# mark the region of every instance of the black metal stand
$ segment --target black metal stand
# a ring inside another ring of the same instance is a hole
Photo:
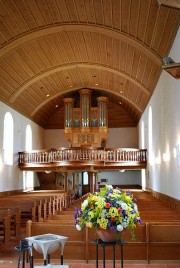
[[[32,248],[33,247],[28,245],[28,241],[24,240],[20,240],[20,245],[15,247],[15,249],[19,250],[18,263],[18,268],[20,267],[21,261],[21,254],[22,256],[22,268],[25,268],[25,260],[28,264],[29,261],[29,267],[32,268],[33,268],[33,256],[31,256],[31,253],[30,255]]]
[[[114,242],[105,242],[100,239],[98,240],[93,240],[93,241],[96,245],[96,268],[98,268],[98,260],[99,262],[98,255],[98,247],[101,246],[102,246],[102,250],[103,264],[103,268],[105,268],[106,259],[105,252],[105,247],[108,246],[112,246],[113,252],[113,268],[115,268],[115,247],[119,245],[120,246],[121,262],[121,268],[123,268],[123,246],[125,243],[125,242],[121,240]]]

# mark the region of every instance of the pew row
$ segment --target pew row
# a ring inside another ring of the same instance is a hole
[[[124,231],[122,239],[125,241],[124,252],[124,260],[132,260],[145,261],[149,264],[151,261],[164,260],[180,260],[180,222],[158,222],[144,223],[135,229],[136,240],[131,240],[131,238],[128,230]],[[65,259],[78,260],[83,260],[87,262],[91,260],[95,260],[95,245],[93,240],[97,238],[95,231],[91,229],[87,229],[80,232],[76,230],[74,224],[68,223],[61,223],[57,221],[51,221],[44,222],[36,222],[28,221],[26,228],[27,232],[27,236],[32,236],[49,233],[52,233],[52,230],[55,230],[54,233],[60,235],[67,236],[68,240],[65,246],[64,257]],[[59,252],[55,252],[52,254],[52,258],[57,259],[59,258]],[[116,255],[116,260],[121,259],[117,250]],[[109,252],[107,258],[112,259],[112,252]],[[43,258],[40,256],[35,251],[35,258]],[[100,254],[100,258],[102,259],[102,255]]]
[[[10,240],[11,226],[11,221],[10,210],[8,209],[4,209],[0,211],[0,236],[3,238],[4,242],[8,242]]]

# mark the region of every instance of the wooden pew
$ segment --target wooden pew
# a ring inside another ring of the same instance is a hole
[[[149,223],[143,224],[136,228],[135,231],[136,240],[131,240],[131,238],[128,230],[124,231],[122,238],[125,242],[124,251],[124,260],[139,260],[148,262],[166,259],[167,260],[180,260],[179,249],[180,251],[180,222],[153,222]],[[76,230],[73,224],[60,224],[55,219],[55,222],[52,221],[48,222],[33,222],[27,223],[27,236],[32,236],[49,233],[52,233],[52,230],[55,230],[54,234],[63,235],[69,237],[67,242],[65,246],[64,258],[67,259],[86,260],[87,262],[91,260],[95,260],[95,245],[92,241],[97,238],[95,231],[91,229],[87,231],[80,232]],[[59,258],[59,251],[52,253],[52,258],[57,259]],[[108,252],[107,259],[112,259],[112,252]],[[116,259],[119,260],[120,258],[119,254],[120,253],[116,252]],[[36,252],[35,254],[35,258],[42,258]],[[102,255],[100,252],[99,258],[102,259]]]
[[[71,260],[78,259],[85,259],[85,254],[84,250],[86,245],[86,237],[85,232],[81,232],[75,231],[74,233],[74,224],[64,224],[45,222],[36,222],[28,221],[27,224],[27,237],[50,233],[52,233],[68,237],[68,239],[65,245],[64,252],[64,259],[73,259]],[[60,255],[60,253],[58,249],[57,251],[51,254],[51,258],[55,259],[59,259]],[[34,250],[34,257],[40,259],[42,259],[42,255],[41,255]]]
[[[0,210],[0,233],[3,238],[3,239],[5,243],[9,241],[10,240],[11,226],[11,217],[10,210],[8,209],[2,209],[4,210]]]
[[[148,258],[148,262],[150,262],[150,260],[171,260],[175,261],[176,260],[180,260],[180,222],[160,222],[162,223],[156,222],[152,223],[148,223],[148,235],[149,239],[148,250],[149,251]]]
[[[17,239],[19,239],[20,235],[20,228],[21,218],[21,214],[20,207],[15,207],[13,208],[7,207],[8,208],[4,207],[0,207],[0,214],[3,210],[7,210],[10,217],[10,224],[11,236],[13,236]]]

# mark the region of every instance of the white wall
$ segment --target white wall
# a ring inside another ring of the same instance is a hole
[[[32,149],[43,149],[44,147],[44,129],[40,127],[27,118],[23,116],[19,113],[12,109],[6,105],[4,103],[0,102],[0,126],[1,124],[0,133],[0,192],[7,191],[22,189],[23,189],[23,185],[22,172],[19,170],[18,165],[18,152],[20,151],[24,151],[25,149],[25,137],[26,127],[29,123],[32,129],[32,135],[33,139],[32,144]],[[10,112],[13,118],[14,124],[14,161],[13,166],[5,165],[3,163],[3,131],[4,117],[6,112]]]
[[[136,128],[110,128],[109,130],[109,134],[107,146],[109,148],[138,148],[138,129]]]
[[[45,148],[47,149],[54,148],[65,147],[69,147],[68,141],[65,138],[64,130],[62,129],[48,129],[46,130],[45,131]]]
[[[126,148],[124,147],[131,148],[138,148],[138,132],[137,128],[110,128],[109,131],[109,136],[107,146],[109,148]],[[49,149],[50,148],[68,147],[69,145],[66,139],[65,140],[64,130],[56,129],[50,129],[46,130],[45,131],[45,148]]]
[[[98,182],[101,182],[101,179],[108,179],[108,184],[113,185],[141,185],[141,173],[139,170],[135,170],[127,171],[123,172],[123,173],[118,171],[100,172],[98,174]]]
[[[145,148],[149,149],[149,145],[148,141],[149,135],[148,131],[149,129],[148,114],[150,105],[152,108],[152,117],[153,135],[152,144],[153,150],[152,154],[153,158],[152,164],[149,163],[147,171],[146,182],[147,187],[155,191],[160,192],[173,197],[180,199],[180,168],[177,164],[177,158],[174,157],[174,150],[176,145],[180,144],[180,111],[179,107],[180,103],[180,79],[178,80],[174,78],[169,74],[163,70],[153,95],[139,123],[139,133],[141,133],[141,124],[144,120],[145,130]],[[179,29],[173,46],[170,52],[169,56],[176,62],[180,62],[180,29]],[[167,162],[163,161],[163,153],[168,153],[171,159]],[[139,143],[141,148],[141,138],[139,135]]]

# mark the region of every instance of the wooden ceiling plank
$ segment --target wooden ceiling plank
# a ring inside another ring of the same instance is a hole
[[[112,21],[113,19],[113,28],[119,30],[121,29],[121,0],[119,1],[113,1],[112,8],[112,12],[113,16]]]
[[[132,66],[131,76],[135,78],[136,80],[137,78],[137,74],[138,70],[139,62],[141,56],[141,52],[139,50],[135,49],[134,52]]]
[[[72,22],[77,22],[79,21],[78,14],[76,7],[74,3],[74,0],[67,0],[65,1],[66,5],[66,9],[67,8],[71,23]]]
[[[68,33],[65,33],[61,34],[62,45],[63,45],[65,52],[66,50],[67,62],[76,62],[75,56],[73,51],[72,48],[70,39]]]
[[[129,45],[128,44],[127,53],[126,64],[126,68],[125,70],[128,75],[129,73],[129,76],[132,76],[132,70],[134,55],[134,47],[133,47]]]
[[[29,11],[32,15],[33,16],[33,20],[31,20],[27,22],[30,28],[31,29],[35,29],[37,26],[38,28],[44,26],[45,22],[45,21],[37,4],[37,1],[36,0],[32,0],[30,1],[25,1],[26,6],[28,7]]]
[[[4,98],[5,101],[7,102],[7,101],[10,97],[13,92],[14,92],[14,88],[12,86],[8,86],[10,85],[1,77],[0,78],[0,90],[1,94],[0,95],[0,99]],[[6,99],[5,97],[6,95]]]
[[[167,22],[167,19],[169,15],[169,10],[166,8],[162,8],[164,7],[160,8],[156,25],[154,33],[151,44],[153,45],[151,47],[156,53],[159,49],[159,47],[162,40],[163,35],[165,31],[165,27]],[[164,40],[165,43],[166,41],[167,36]],[[164,38],[166,36],[165,34]]]
[[[34,51],[34,57],[32,57],[37,59],[36,64],[37,62],[37,66],[39,66],[40,70],[48,69],[50,66],[49,67],[49,62],[47,61],[46,56],[43,51],[43,49],[40,45],[40,41],[39,39],[37,43],[37,41],[33,41],[30,43],[31,45],[32,54]]]
[[[53,24],[53,20],[52,15],[48,6],[46,2],[46,0],[41,0],[43,1],[36,1],[37,6],[45,23],[45,25],[49,25]]]
[[[87,23],[88,19],[87,21],[87,13],[85,7],[85,1],[83,0],[75,0],[75,2],[74,0],[75,4],[79,20],[80,21],[86,23]]]
[[[104,17],[102,5],[102,1],[97,0],[93,0],[93,4],[95,15],[95,24],[98,25],[104,25]]]
[[[59,1],[47,1],[47,5],[50,13],[51,13],[51,18],[52,16],[53,21],[55,24],[58,23],[62,22],[62,20],[59,10],[57,2]]]
[[[95,58],[93,48],[92,37],[91,33],[83,32],[83,36],[86,48],[87,54],[88,62],[93,61],[91,62],[95,62]]]
[[[94,33],[90,36],[92,36],[92,42],[93,50],[94,54],[95,62],[99,62],[100,58],[100,48],[99,39],[99,35],[98,35]]]
[[[150,4],[149,7],[149,11],[147,23],[146,29],[144,37],[144,42],[148,47],[150,43],[151,45],[152,38],[156,23],[156,21],[158,13],[158,5],[157,1],[153,1],[151,0],[149,4]]]
[[[121,44],[119,40],[114,39],[113,42],[113,56],[112,54],[113,60],[113,67],[116,69],[120,69],[120,46]]]
[[[19,87],[20,84],[15,80],[17,80],[15,76],[15,78],[11,76],[11,72],[9,71],[10,72],[5,71],[7,70],[3,68],[4,64],[4,62],[1,62],[0,71],[2,77],[5,82],[6,80],[7,85],[9,85],[13,87],[14,89],[14,90]]]
[[[28,76],[30,76],[38,74],[40,72],[39,67],[37,64],[38,58],[37,59],[36,55],[32,49],[31,45],[29,43],[24,46],[23,47],[21,50],[23,58],[25,61],[27,65],[28,63],[29,68],[27,68],[23,69],[24,72],[27,72]],[[18,56],[18,51],[14,50],[10,53],[14,59],[14,57],[17,58],[16,53]],[[19,70],[20,68],[22,72],[22,70],[21,63],[17,65],[19,65]],[[19,55],[18,58],[16,61],[19,62]]]
[[[48,41],[46,38],[41,39],[39,40],[39,44],[42,49],[42,53],[43,51],[42,55],[44,62],[46,58],[47,66],[46,68],[51,68],[57,66],[57,62],[55,58],[55,55],[53,55],[49,45],[48,44],[47,40]]]
[[[138,28],[139,20],[139,12],[140,4],[140,0],[135,0],[137,1],[132,1],[131,3],[130,18],[129,34],[134,37],[137,37]]]
[[[159,68],[153,63],[150,74],[147,85],[148,88],[152,89],[157,83],[158,79],[158,75],[162,72],[161,68]],[[150,78],[153,77],[153,79]]]
[[[33,17],[32,14],[27,5],[27,4],[25,3],[29,1],[13,1],[13,6],[12,3],[10,5],[12,6],[8,6],[8,9],[11,10],[13,19],[14,17],[16,18],[16,22],[18,26],[22,33],[28,32],[28,31],[36,28],[37,26],[36,22]],[[10,3],[10,1],[5,1],[8,2]]]
[[[76,56],[76,60],[79,62],[86,62],[91,61],[91,58],[88,57],[87,48],[86,50],[86,45],[83,33],[75,33],[75,40],[77,45],[77,49],[74,48],[74,44],[73,42],[73,47],[74,53]],[[80,56],[78,61],[78,59],[76,53],[77,55],[77,50]]]
[[[22,69],[21,64],[20,66],[16,60],[12,57],[13,56],[8,54],[0,64],[4,69],[7,73],[11,73],[11,76],[15,76],[13,77],[18,80],[19,85],[20,85],[29,78],[28,74],[23,70],[25,69]]]
[[[146,55],[142,53],[141,52],[141,57],[139,59],[139,63],[137,73],[136,79],[142,84],[142,81],[145,69],[145,64],[147,60],[147,55]]]
[[[86,12],[87,18],[87,22],[93,24],[97,23],[96,22],[95,13],[94,2],[93,0],[89,1],[84,0],[86,1],[84,1],[85,5]]]
[[[9,34],[11,39],[12,39],[16,36],[20,35],[21,34],[21,30],[18,25],[16,21],[18,15],[16,7],[15,7],[13,2],[11,0],[9,1],[3,1],[5,0],[1,1],[0,2],[1,18],[2,22],[1,23],[3,28],[7,29],[7,34]],[[11,36],[10,34],[11,32]]]
[[[59,54],[57,50],[57,48],[54,43],[54,38],[51,37],[53,36],[49,37],[51,36],[47,36],[46,38],[45,36],[45,40],[47,47],[47,53],[49,50],[50,54],[49,60],[51,64],[51,66],[57,66],[59,64],[58,60],[58,56]]]
[[[67,8],[65,1],[66,0],[60,0],[62,1],[56,0],[57,5],[60,13],[61,19],[62,17],[62,22],[69,22],[70,20],[70,18]]]
[[[103,1],[103,6],[102,6],[104,18],[104,25],[112,28],[113,27],[112,12],[112,0],[105,0],[107,1]]]
[[[107,64],[109,66],[113,66],[113,60],[114,48],[114,44],[113,40],[114,41],[113,39],[108,37],[106,43],[107,44],[106,48]]]
[[[147,1],[141,0],[139,12],[138,17],[139,15],[139,22],[138,26],[137,39],[141,41],[142,42],[143,42],[145,34],[148,17],[147,16],[147,12],[149,9],[149,4],[151,0],[145,0]]]
[[[128,49],[127,43],[123,42],[121,42],[120,58],[120,70],[123,72],[125,72],[126,62],[127,49]]]
[[[17,50],[15,50],[10,53],[9,54],[10,57],[8,57],[12,59],[9,61],[13,67],[14,68],[18,68],[16,69],[19,73],[24,79],[23,83],[28,80],[35,75],[35,74],[32,68],[31,67],[32,60],[26,52],[26,50],[22,48],[20,50],[20,48]]]
[[[129,34],[130,28],[130,17],[131,13],[130,15],[131,5],[131,0],[121,0],[121,31]]]
[[[163,59],[164,55],[168,55],[169,51],[169,46],[170,48],[172,44],[172,40],[174,40],[174,31],[171,30],[177,28],[178,25],[180,25],[180,12],[179,12],[176,10],[171,10],[167,19],[166,27],[165,28],[165,32],[164,30],[163,35],[161,41],[159,45],[158,53]]]

